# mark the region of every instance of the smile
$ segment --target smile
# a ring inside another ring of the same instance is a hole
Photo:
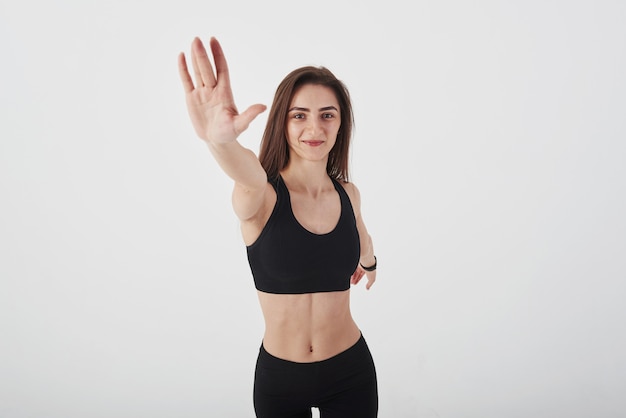
[[[322,145],[324,142],[325,141],[313,140],[309,140],[305,141],[301,141],[304,143],[310,146],[314,146],[314,147]]]

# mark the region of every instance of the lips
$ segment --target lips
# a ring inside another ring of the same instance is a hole
[[[319,146],[323,144],[324,142],[325,141],[313,140],[307,140],[302,142],[310,146]]]

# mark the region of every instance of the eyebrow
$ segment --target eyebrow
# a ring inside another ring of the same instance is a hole
[[[296,106],[297,107],[293,107],[287,112],[295,111],[299,111],[310,112],[310,109]],[[320,108],[319,111],[323,111],[332,110],[338,111],[338,109],[334,106],[330,105],[332,106],[328,106]]]

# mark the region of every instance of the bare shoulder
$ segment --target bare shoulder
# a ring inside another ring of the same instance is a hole
[[[240,223],[243,237],[245,245],[251,245],[260,235],[263,229],[267,223],[273,211],[277,201],[277,195],[272,185],[268,182],[265,189],[265,192],[259,205],[257,210],[251,216],[244,218],[240,216]]]
[[[355,211],[358,211],[360,208],[361,199],[360,192],[358,188],[355,184],[351,182],[339,181],[339,182],[343,187],[347,194]]]

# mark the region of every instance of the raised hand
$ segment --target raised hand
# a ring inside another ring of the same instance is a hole
[[[179,72],[186,96],[186,101],[188,112],[197,135],[206,142],[215,144],[233,142],[249,126],[250,122],[266,109],[266,105],[256,104],[251,106],[240,115],[237,109],[232,94],[227,63],[222,49],[218,41],[213,37],[209,40],[215,66],[215,74],[212,67],[206,50],[201,40],[197,37],[192,41],[191,52],[191,59],[194,71],[195,85],[189,73],[185,53],[180,53],[178,59]]]

